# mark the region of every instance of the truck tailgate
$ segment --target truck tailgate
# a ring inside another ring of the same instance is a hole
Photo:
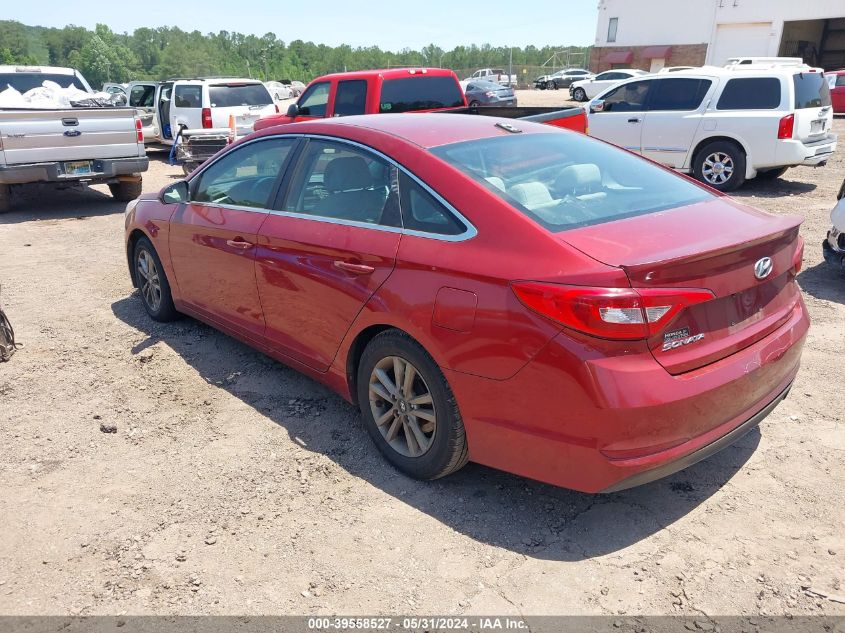
[[[134,110],[130,108],[74,108],[62,110],[0,110],[0,140],[6,164],[11,165],[47,162],[134,157],[139,155]]]

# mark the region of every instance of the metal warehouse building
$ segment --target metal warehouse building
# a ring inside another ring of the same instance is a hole
[[[590,68],[596,72],[616,67],[634,67],[655,71],[665,66],[690,65],[723,65],[728,58],[743,56],[780,56],[803,57],[806,62],[829,70],[845,68],[845,0],[599,0],[596,38],[590,61]]]

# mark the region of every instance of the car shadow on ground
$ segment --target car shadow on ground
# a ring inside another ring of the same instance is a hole
[[[779,178],[771,179],[755,178],[746,182],[737,190],[730,192],[731,196],[737,198],[753,197],[774,198],[779,198],[784,196],[805,194],[816,189],[817,184],[796,180],[791,180],[788,170],[785,175]]]
[[[837,267],[825,261],[818,264],[801,272],[797,277],[798,284],[804,292],[818,299],[839,303],[845,305],[845,271],[845,267]]]
[[[18,187],[13,190],[11,211],[0,214],[0,225],[11,224],[42,220],[80,219],[117,213],[123,213],[127,203],[117,201],[107,193],[95,189],[74,187],[60,189],[52,187],[35,185]]]
[[[132,349],[133,355],[163,341],[209,383],[229,392],[285,430],[296,444],[328,457],[346,471],[472,539],[536,558],[556,560],[582,560],[618,551],[650,536],[688,514],[727,483],[753,454],[761,438],[757,428],[713,457],[668,478],[630,490],[604,495],[584,494],[547,485],[470,463],[458,473],[434,482],[419,482],[401,475],[386,462],[369,439],[356,408],[309,379],[229,337],[188,317],[171,324],[155,323],[146,315],[136,294],[111,304],[115,316],[148,337]]]

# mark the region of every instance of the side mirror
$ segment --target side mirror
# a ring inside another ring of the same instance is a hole
[[[597,100],[590,103],[590,113],[596,113],[603,112],[605,108],[605,102],[602,100]]]
[[[288,108],[287,112],[287,116],[292,118],[295,117],[299,115],[299,108],[298,104],[294,103],[292,103]]]
[[[181,180],[170,185],[163,189],[160,195],[160,201],[165,204],[176,204],[186,202],[188,201],[189,193],[188,182]]]

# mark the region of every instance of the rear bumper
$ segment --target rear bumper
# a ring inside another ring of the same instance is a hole
[[[149,159],[145,156],[132,158],[114,159],[92,159],[92,173],[84,175],[65,175],[62,162],[54,162],[0,166],[0,184],[21,184],[43,182],[75,182],[79,181],[94,182],[107,181],[122,175],[129,175],[141,173],[148,169]]]
[[[828,137],[812,143],[805,143],[799,140],[779,140],[776,153],[777,164],[783,166],[800,165],[815,166],[827,162],[837,147],[837,135],[829,135]]]
[[[786,394],[797,373],[809,319],[802,300],[797,302],[787,322],[774,332],[740,352],[696,370],[673,377],[646,351],[632,347],[611,356],[591,345],[589,339],[561,333],[514,377],[503,382],[446,371],[462,412],[472,461],[559,486],[591,493],[616,490],[648,482],[681,469],[726,446],[765,417]]]

